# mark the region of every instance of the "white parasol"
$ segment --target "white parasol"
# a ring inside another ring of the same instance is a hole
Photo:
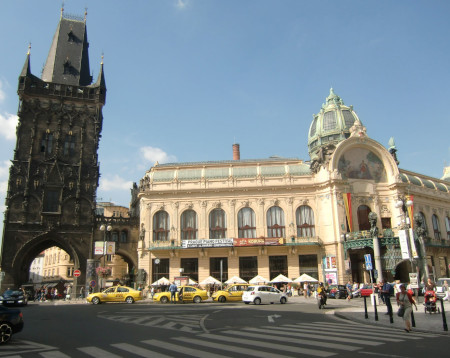
[[[288,283],[293,282],[292,280],[281,274],[279,274],[279,275],[270,281],[270,282],[275,283]]]
[[[171,282],[167,279],[167,278],[164,277],[160,278],[160,279],[156,281],[151,284],[153,286],[170,285]]]
[[[229,279],[226,282],[225,280],[225,284],[243,283],[247,283],[246,281],[237,276],[233,276],[233,277]]]
[[[250,284],[262,284],[260,283],[264,284],[269,282],[269,280],[265,279],[265,278],[259,275],[256,276],[249,281]]]
[[[207,278],[200,282],[201,285],[220,285],[221,283],[220,281],[211,276],[207,277]]]
[[[304,282],[318,282],[318,280],[306,274],[302,274],[302,275],[295,279],[294,282],[299,282],[297,283]]]

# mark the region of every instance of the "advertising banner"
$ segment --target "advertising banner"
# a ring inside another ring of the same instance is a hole
[[[115,253],[115,242],[106,242],[106,254],[109,255],[114,255]]]
[[[335,271],[337,268],[336,261],[336,257],[334,256],[328,256],[323,258],[323,265],[325,270],[331,270]]]
[[[414,235],[413,228],[410,228],[409,231],[409,235],[410,243],[411,253],[412,257],[416,259],[419,258],[416,247],[414,239]]]
[[[206,248],[227,247],[232,247],[233,245],[233,239],[231,238],[226,238],[224,239],[211,239],[189,240],[183,240],[182,243],[182,247],[185,248]]]
[[[409,273],[410,283],[410,287],[414,289],[415,289],[419,288],[418,279],[418,274],[416,273]]]
[[[95,241],[94,244],[94,255],[104,255],[104,242],[102,241]]]
[[[284,243],[284,238],[235,238],[234,241],[234,246],[272,246],[283,245]]]
[[[333,284],[337,284],[337,273],[335,272],[333,273],[326,273],[326,281],[329,285]]]
[[[410,257],[408,245],[408,235],[406,230],[399,230],[399,241],[402,255],[402,259],[410,259]]]

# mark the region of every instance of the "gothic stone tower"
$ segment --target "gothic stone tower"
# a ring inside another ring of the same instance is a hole
[[[82,274],[78,279],[74,278],[74,287],[85,283],[87,259],[92,258],[92,245],[95,220],[96,193],[99,177],[98,148],[103,119],[102,112],[106,96],[106,88],[102,62],[97,81],[93,83],[90,74],[86,25],[86,18],[68,18],[62,12],[51,46],[41,79],[31,74],[29,51],[19,79],[18,90],[19,99],[17,139],[9,177],[4,225],[1,268],[6,275],[1,286],[16,286],[27,282],[29,268],[32,261],[41,251],[53,246],[60,247],[70,255],[76,269],[80,269]]]

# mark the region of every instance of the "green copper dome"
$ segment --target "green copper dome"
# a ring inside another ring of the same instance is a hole
[[[321,148],[330,146],[330,144],[335,145],[350,136],[350,129],[358,117],[353,110],[353,106],[346,106],[341,98],[333,92],[333,88],[331,88],[330,93],[318,114],[313,115],[313,120],[310,127],[308,137],[308,149],[311,159],[314,159]]]

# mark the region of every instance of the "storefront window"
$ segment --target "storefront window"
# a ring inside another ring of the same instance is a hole
[[[318,263],[317,255],[299,255],[299,266],[300,274],[304,274],[305,273],[312,277],[319,280]]]
[[[215,258],[210,258],[210,276],[211,276],[222,282],[224,282],[228,280],[228,260],[225,256],[225,258],[221,258],[213,257]],[[222,275],[221,272],[221,262],[222,264]]]
[[[268,279],[272,279],[281,274],[287,277],[288,273],[287,258],[287,256],[269,256],[269,264],[270,278]]]
[[[153,259],[152,262],[152,283],[158,280],[163,277],[169,279],[169,259],[159,259],[159,263],[157,264],[155,263],[155,259]]]
[[[196,258],[181,258],[180,267],[182,269],[183,269],[182,275],[190,278],[196,281],[198,281],[198,259]]]
[[[248,257],[239,257],[239,277],[240,277],[246,281],[248,281],[254,277],[258,275],[258,263],[257,256],[252,256]]]

